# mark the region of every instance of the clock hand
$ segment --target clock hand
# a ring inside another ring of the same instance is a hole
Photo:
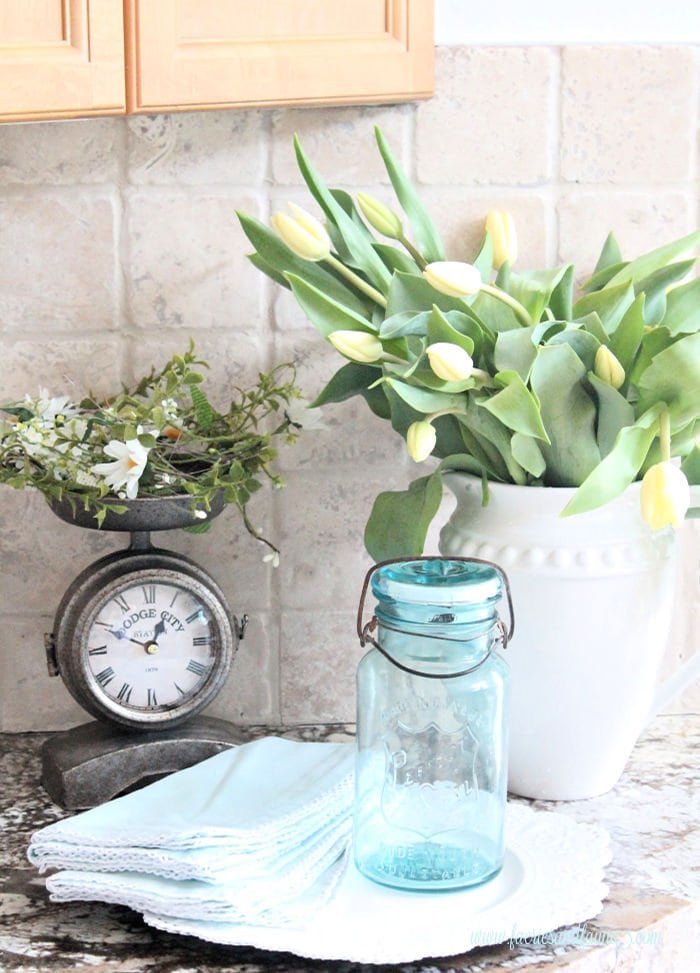
[[[152,641],[156,641],[160,635],[165,634],[166,626],[164,620],[160,619],[155,627]]]

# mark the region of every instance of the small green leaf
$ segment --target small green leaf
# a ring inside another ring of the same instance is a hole
[[[667,403],[674,427],[682,426],[697,417],[700,394],[700,332],[682,338],[655,355],[650,365],[639,378],[638,382],[640,390],[640,408],[644,410],[649,408],[660,401]]]
[[[610,232],[605,241],[594,270],[594,274],[622,262],[622,255],[618,244],[614,234]]]
[[[416,479],[406,491],[389,491],[380,493],[375,500],[365,529],[364,540],[367,551],[376,562],[397,557],[413,557],[422,555],[429,526],[437,513],[442,501],[442,479],[440,471],[436,470],[432,475]]]
[[[548,302],[548,306],[556,320],[565,321],[569,321],[573,316],[573,299],[574,277],[574,269],[573,265],[568,265],[552,291]]]
[[[501,332],[496,337],[494,360],[496,367],[499,371],[515,370],[524,381],[528,380],[531,368],[537,354],[537,348],[534,338],[536,326]]]
[[[326,294],[299,277],[292,274],[287,274],[294,296],[304,312],[323,337],[327,337],[336,330],[353,330],[376,333],[370,321],[332,299]]]
[[[478,405],[488,410],[508,428],[515,432],[534,437],[549,443],[547,433],[543,425],[537,398],[527,387],[520,376],[516,371],[501,371],[495,377],[496,383],[503,387],[501,391],[487,398],[477,400]]]
[[[685,474],[689,483],[695,485],[700,484],[700,446],[695,445],[685,458],[680,467]]]
[[[530,436],[515,432],[511,438],[511,447],[514,459],[532,476],[536,479],[540,479],[545,472],[546,464],[540,448],[536,440]]]
[[[358,394],[363,394],[376,379],[381,370],[377,367],[353,362],[349,362],[338,370],[313,402],[311,407],[319,407],[329,403],[342,402]]]
[[[427,336],[430,344],[441,342],[446,342],[454,344],[461,348],[471,356],[474,352],[474,342],[471,337],[463,334],[453,327],[447,317],[434,305],[427,324]]]
[[[429,414],[446,410],[455,410],[459,412],[464,412],[465,406],[465,396],[457,394],[451,394],[428,390],[417,386],[413,386],[390,377],[385,383],[407,404],[418,413]]]
[[[639,295],[625,314],[622,320],[613,334],[610,338],[609,347],[620,363],[629,379],[631,369],[641,343],[644,332],[644,295]]]
[[[387,244],[379,243],[374,243],[374,248],[381,258],[391,273],[398,272],[412,274],[416,274],[420,273],[418,266],[411,256],[395,247]]]
[[[636,294],[644,293],[646,298],[644,308],[645,323],[649,325],[658,325],[663,321],[667,307],[667,289],[673,284],[685,278],[695,261],[689,260],[661,268],[634,285]]]

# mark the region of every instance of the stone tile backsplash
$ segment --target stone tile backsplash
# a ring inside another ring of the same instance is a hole
[[[454,259],[468,259],[480,239],[484,215],[493,206],[510,209],[518,222],[522,268],[573,259],[582,273],[592,269],[607,231],[612,228],[629,256],[690,231],[698,225],[700,51],[690,46],[448,47],[438,49],[436,95],[426,102],[393,106],[226,111],[0,125],[0,400],[44,387],[57,392],[87,385],[103,393],[183,349],[190,335],[211,365],[211,381],[224,401],[232,385],[253,382],[258,370],[295,357],[304,391],[312,398],[339,364],[287,294],[262,277],[245,259],[250,247],[236,221],[236,208],[266,218],[289,198],[310,205],[294,161],[292,138],[296,132],[325,180],[351,190],[366,189],[391,203],[390,188],[374,144],[373,127],[378,124],[420,189]],[[250,627],[213,714],[239,722],[350,720],[354,711],[354,670],[361,653],[355,633],[355,610],[368,558],[362,544],[363,527],[376,492],[404,484],[412,473],[401,440],[358,400],[325,409],[326,431],[313,432],[279,457],[287,488],[258,495],[250,515],[283,549],[278,571],[261,562],[264,552],[243,530],[233,509],[224,512],[210,535],[164,534],[158,542],[201,561],[223,585],[234,612],[251,615]],[[83,565],[124,544],[121,537],[72,528],[58,521],[38,497],[6,490],[0,495],[0,730],[54,729],[77,724],[84,716],[58,680],[46,676],[43,639],[62,593]],[[685,526],[678,615],[664,668],[669,672],[691,652],[698,618],[698,532]],[[686,695],[684,705],[698,704],[698,691]]]

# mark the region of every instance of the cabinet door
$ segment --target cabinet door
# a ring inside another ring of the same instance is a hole
[[[213,0],[127,0],[127,110],[137,112],[250,105],[355,103],[408,100],[432,95],[434,54],[433,0]]]
[[[123,113],[125,109],[123,14],[122,3],[111,0],[0,0],[0,121]]]

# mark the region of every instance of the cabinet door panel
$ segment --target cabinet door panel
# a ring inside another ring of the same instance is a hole
[[[125,111],[123,16],[122,4],[108,0],[0,0],[0,121],[119,113]]]
[[[127,8],[127,93],[129,112],[248,105],[343,103],[404,100],[432,95],[434,53],[432,0],[354,0],[335,4],[326,0],[128,0]]]

